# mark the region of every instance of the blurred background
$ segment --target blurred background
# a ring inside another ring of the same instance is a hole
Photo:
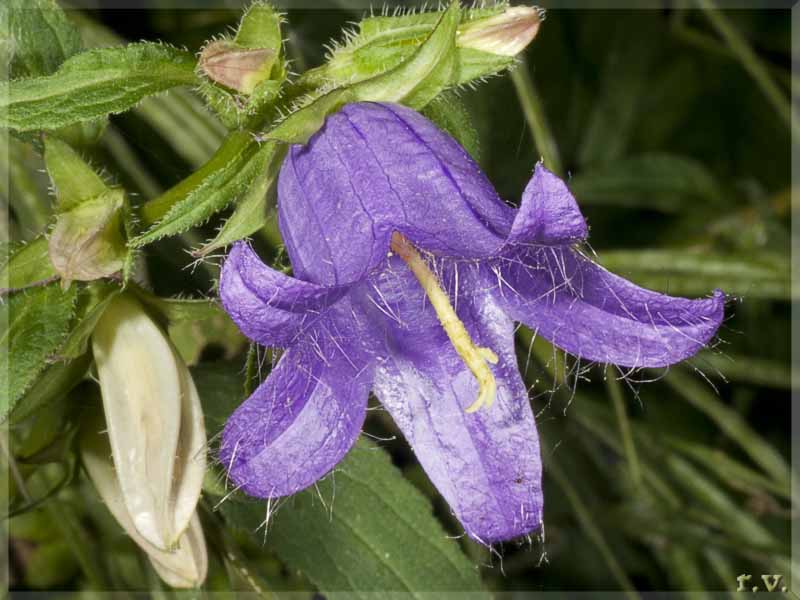
[[[637,590],[688,590],[698,598],[707,590],[735,590],[738,574],[780,574],[791,589],[790,529],[796,515],[789,476],[792,375],[790,356],[791,83],[790,11],[786,10],[718,10],[709,6],[687,8],[668,2],[659,10],[551,10],[518,70],[460,93],[477,135],[476,157],[505,200],[516,203],[538,159],[566,177],[591,227],[591,245],[602,265],[644,286],[675,295],[702,296],[719,287],[730,294],[727,319],[714,346],[678,368],[629,374],[580,365],[524,330],[519,333],[518,354],[533,396],[542,442],[545,477],[545,535],[524,545],[507,544],[497,556],[463,538],[459,540],[491,590],[617,590],[635,598]],[[226,131],[191,92],[187,90],[143,101],[134,111],[116,116],[91,157],[141,199],[151,199],[198,168],[217,148]],[[172,9],[167,1],[140,10],[71,10],[87,47],[144,39],[164,41],[196,51],[209,38],[235,27],[241,8]],[[52,526],[62,512],[40,508],[11,520],[12,586],[16,589],[81,589],[86,575]],[[201,295],[213,292],[218,258],[194,265],[186,250],[213,236],[221,221],[218,216],[203,228],[153,245],[147,266],[158,295]],[[247,349],[236,332],[222,324],[218,329],[185,327],[172,333],[193,366],[201,393],[234,385]],[[365,12],[344,2],[325,8],[287,11],[287,52],[297,73],[322,63],[326,44]],[[135,548],[97,511],[79,479],[57,492],[61,501],[71,506],[86,538],[114,553],[120,565],[113,588],[145,588]],[[49,219],[49,201],[40,158],[21,142],[13,141],[7,158],[13,175],[7,194],[30,194],[32,201],[12,215],[13,234],[21,239],[41,230]],[[388,417],[373,410],[366,426],[411,481],[432,499],[438,518],[453,536],[459,529]],[[312,590],[314,586],[271,554],[269,538],[233,532],[248,569],[277,589]],[[261,254],[279,264],[285,262],[274,227],[254,237]],[[208,589],[231,589],[223,569],[212,566]]]

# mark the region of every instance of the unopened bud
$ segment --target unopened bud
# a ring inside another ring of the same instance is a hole
[[[88,281],[111,275],[123,268],[127,252],[123,229],[123,219],[125,208],[125,194],[121,189],[109,187],[82,157],[65,142],[49,135],[45,140],[45,162],[56,193],[58,210],[57,221],[48,241],[48,254],[57,274],[66,282],[73,280]]]
[[[227,41],[219,41],[211,43],[204,48],[199,59],[199,65],[202,70],[211,80],[239,93],[249,96],[261,82],[269,78],[276,56],[275,50],[264,48],[244,48]]]
[[[199,397],[187,368],[164,333],[149,316],[136,299],[125,293],[113,299],[96,326],[92,338],[92,348],[100,383],[109,440],[124,505],[137,532],[153,546],[165,550],[171,549],[186,529],[199,499],[205,470],[205,431]]]
[[[122,229],[122,213],[124,205],[124,192],[120,190],[110,190],[97,197],[85,201],[68,211],[58,215],[56,224],[49,238],[48,251],[50,259],[56,272],[65,281],[89,281],[114,274],[123,268],[127,251]]]
[[[545,15],[544,10],[538,7],[515,6],[507,8],[500,14],[466,23],[459,28],[457,35],[457,46],[461,48],[469,48],[493,54],[504,56],[515,56],[525,49],[536,36]]]
[[[108,436],[101,432],[107,427],[101,415],[97,414],[83,423],[80,439],[80,448],[82,462],[101,498],[119,524],[139,547],[146,552],[157,573],[170,586],[178,588],[198,588],[206,578],[208,565],[206,544],[196,511],[192,511],[187,529],[182,533],[173,547],[167,550],[156,547],[143,537],[134,523],[128,510],[118,476],[112,459]]]

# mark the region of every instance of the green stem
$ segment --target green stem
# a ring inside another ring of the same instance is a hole
[[[527,63],[522,58],[520,64],[511,73],[511,78],[514,85],[535,145],[538,152],[542,157],[546,167],[559,176],[563,176],[563,168],[555,139],[549,127],[539,95],[529,74]]]
[[[642,479],[640,465],[633,437],[630,423],[626,409],[624,396],[619,382],[616,378],[613,367],[607,366],[605,374],[605,380],[607,389],[613,404],[617,420],[632,483],[635,489],[639,489]]]
[[[696,0],[713,26],[725,41],[751,77],[781,117],[789,126],[795,136],[800,137],[800,130],[793,120],[791,105],[789,100],[770,76],[763,64],[744,38],[716,6],[712,0]]]

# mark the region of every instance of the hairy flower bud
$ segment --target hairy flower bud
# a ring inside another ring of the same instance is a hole
[[[175,588],[192,588],[200,586],[206,578],[207,570],[207,550],[201,526],[196,511],[192,511],[187,529],[183,532],[170,550],[165,550],[155,546],[142,536],[132,519],[125,501],[118,473],[112,460],[108,437],[101,431],[106,427],[100,414],[83,424],[80,440],[81,459],[100,496],[116,520],[139,547],[146,552],[155,570],[166,583]]]
[[[205,432],[199,397],[187,368],[164,333],[149,316],[134,297],[124,294],[115,297],[98,322],[92,337],[92,347],[100,382],[109,440],[123,501],[135,529],[152,545],[163,550],[171,549],[188,526],[200,495],[205,468]]]
[[[55,226],[50,236],[48,245],[49,257],[57,274],[66,282],[73,280],[88,281],[111,275],[123,269],[127,255],[123,221],[126,209],[126,201],[124,191],[118,188],[109,187],[81,156],[66,143],[55,137],[47,137],[45,141],[45,158],[47,169],[54,186],[58,203],[58,213]]]
[[[199,61],[199,65],[203,72],[213,81],[245,95],[250,95],[261,82],[268,78],[276,57],[276,51],[266,48],[259,48],[253,49],[240,47],[233,43],[226,41],[217,41],[208,45],[203,49]]]
[[[238,128],[252,116],[272,105],[280,95],[281,88],[287,76],[287,65],[283,56],[283,37],[281,31],[282,15],[265,2],[256,0],[244,14],[233,39],[222,39],[209,42],[202,51],[198,63],[198,72],[202,75],[199,89],[209,105],[228,128]]]
[[[112,190],[94,199],[85,201],[71,210],[59,215],[49,240],[49,256],[55,270],[65,281],[89,281],[114,274],[123,268],[126,255],[126,249],[121,220],[124,203],[124,193],[120,190]]]
[[[545,14],[544,10],[537,7],[516,6],[506,8],[502,13],[490,17],[469,22],[461,26],[457,34],[457,46],[461,48],[469,48],[493,54],[504,56],[515,56],[525,49],[536,36]]]

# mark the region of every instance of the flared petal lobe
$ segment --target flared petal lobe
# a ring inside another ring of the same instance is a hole
[[[585,240],[588,234],[588,227],[576,201],[564,182],[541,164],[537,164],[533,176],[524,190],[520,207],[515,216],[511,230],[506,242],[506,247],[522,244],[553,245],[565,245],[572,244]]]
[[[352,446],[360,432],[364,420],[368,395],[372,382],[373,368],[348,329],[350,323],[340,330],[332,317],[286,351],[266,380],[230,417],[223,432],[220,450],[220,458],[234,484],[250,495],[265,498],[290,495],[312,484],[334,467]]]
[[[449,256],[482,257],[497,253],[511,226],[514,211],[504,204],[488,180],[464,149],[452,138],[416,112],[398,105],[370,103],[350,104],[327,118],[324,127],[305,145],[291,148],[281,170],[279,181],[279,224],[297,277],[323,285],[344,284],[358,281],[386,257],[392,232],[398,231],[427,251]]]
[[[325,309],[344,295],[346,289],[320,286],[290,277],[265,265],[247,244],[241,242],[234,245],[222,269],[220,284],[220,297],[225,309],[246,336],[262,345],[286,347],[302,332],[314,325],[322,316]]]
[[[542,517],[541,465],[536,428],[526,388],[521,379],[514,350],[513,324],[490,298],[486,298],[473,288],[465,266],[460,276],[459,315],[476,343],[493,349],[500,361],[492,367],[497,385],[497,397],[491,407],[469,414],[465,410],[478,395],[478,384],[447,338],[430,306],[426,307],[422,294],[413,278],[398,263],[361,288],[361,304],[376,328],[376,338],[384,341],[373,391],[401,429],[430,479],[447,501],[469,536],[484,543],[514,538],[539,529]]]
[[[710,298],[695,300],[672,297],[644,289],[609,272],[569,247],[522,248],[484,267],[487,285],[494,285],[494,297],[510,317],[525,324],[560,348],[587,360],[629,367],[663,367],[679,362],[695,354],[713,338],[724,317],[725,295],[719,290]]]

